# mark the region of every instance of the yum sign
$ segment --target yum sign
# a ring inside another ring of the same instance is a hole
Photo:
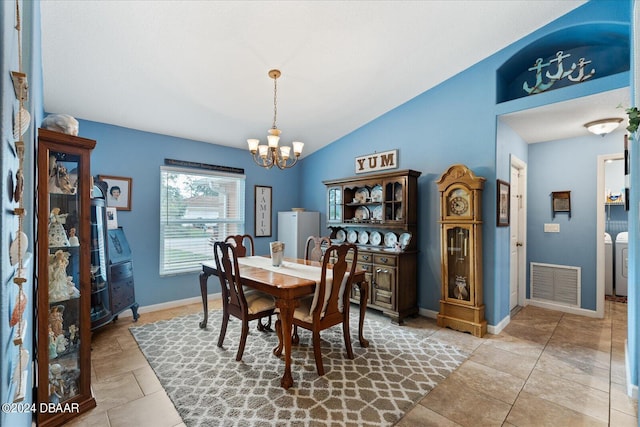
[[[398,150],[396,149],[380,153],[375,153],[358,157],[355,158],[355,174],[398,168]]]

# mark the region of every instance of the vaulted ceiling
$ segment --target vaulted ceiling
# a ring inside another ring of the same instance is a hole
[[[273,82],[266,73],[274,67],[283,71],[278,83],[277,122],[284,144],[296,139],[305,142],[304,154],[312,153],[579,6],[586,1],[472,1],[81,1],[43,1],[41,5],[45,111],[52,113],[65,113],[83,119],[244,149],[247,137],[264,139],[273,119]]]

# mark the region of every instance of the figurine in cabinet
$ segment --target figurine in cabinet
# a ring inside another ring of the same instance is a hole
[[[61,214],[59,208],[55,208],[51,210],[49,218],[49,226],[48,230],[49,242],[49,247],[66,247],[70,246],[70,244],[65,230],[63,224],[65,224],[68,214]]]
[[[69,253],[62,250],[58,250],[53,254],[49,256],[49,298],[50,302],[57,302],[67,300],[70,298],[78,298],[80,295],[79,291],[74,284],[71,276],[67,276],[67,267],[69,263]]]

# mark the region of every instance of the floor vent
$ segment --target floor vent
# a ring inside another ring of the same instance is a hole
[[[530,276],[531,298],[538,300],[548,301],[570,306],[580,306],[580,301],[581,267],[536,263],[530,263]]]

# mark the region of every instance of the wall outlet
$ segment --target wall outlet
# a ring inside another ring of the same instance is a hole
[[[545,223],[544,226],[544,232],[548,233],[552,232],[555,233],[559,233],[560,231],[560,224],[550,223]]]

